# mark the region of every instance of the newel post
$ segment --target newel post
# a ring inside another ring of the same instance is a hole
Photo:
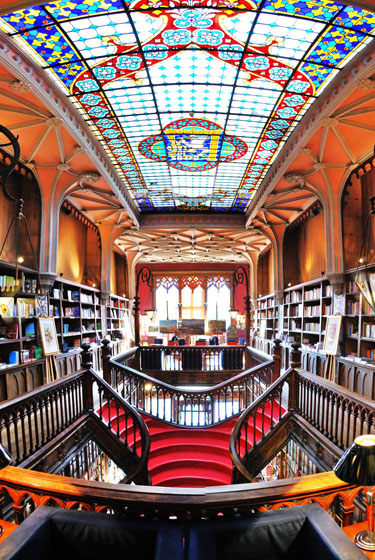
[[[291,344],[292,349],[290,356],[290,366],[292,369],[291,376],[289,382],[289,397],[288,410],[298,410],[298,397],[297,374],[294,368],[300,367],[301,361],[300,343],[295,342]]]
[[[92,367],[93,363],[91,345],[88,343],[82,343],[81,347],[83,351],[82,354],[82,367],[85,371],[83,385],[83,402],[85,411],[92,410],[93,408],[93,397],[92,384],[93,384],[91,375],[90,370]]]
[[[103,376],[104,380],[112,386],[111,371],[112,367],[111,369],[110,359],[112,355],[112,350],[110,341],[107,339],[103,339],[102,342],[102,352],[103,372]]]
[[[274,361],[273,368],[272,382],[276,381],[280,376],[281,366],[281,341],[280,339],[275,339],[273,342],[273,353],[272,357]]]
[[[291,349],[290,356],[290,367],[295,368],[300,367],[301,365],[301,358],[300,343],[294,341],[291,345],[292,351]]]

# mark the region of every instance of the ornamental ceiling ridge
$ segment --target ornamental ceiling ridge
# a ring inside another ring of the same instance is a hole
[[[277,157],[251,202],[246,213],[246,225],[249,226],[251,222],[269,194],[281,179],[295,158],[298,151],[302,149],[322,124],[322,119],[329,119],[334,111],[346,96],[353,90],[357,88],[357,83],[371,76],[375,69],[375,53],[374,40],[369,43],[367,47],[346,66],[331,83],[326,90],[311,106],[292,133]]]
[[[171,214],[157,214],[153,215],[147,214],[140,216],[140,224],[142,228],[168,227],[194,227],[205,226],[213,228],[217,227],[218,228],[227,227],[243,229],[245,228],[245,214],[239,214],[230,215],[226,214],[200,214],[196,215],[188,214],[181,215]]]
[[[7,37],[4,33],[0,30],[0,61],[24,86],[28,86],[42,101],[53,114],[47,124],[54,127],[59,125],[59,120],[79,144],[83,143],[83,148],[104,179],[113,190],[137,226],[139,226],[139,213],[126,188],[120,182],[116,171],[104,150],[78,112],[68,99],[64,97],[46,74],[42,74],[43,70],[36,65],[32,59]]]

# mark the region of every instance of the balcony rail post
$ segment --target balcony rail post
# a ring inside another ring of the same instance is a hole
[[[102,350],[103,372],[103,376],[104,380],[112,386],[111,371],[110,359],[112,355],[112,350],[110,341],[107,339],[103,339],[102,342]]]
[[[83,402],[85,411],[93,410],[93,383],[90,371],[92,367],[93,363],[91,345],[88,343],[82,343],[81,347],[83,351],[82,356],[82,368],[86,370],[84,379],[83,384]]]
[[[293,368],[289,382],[289,397],[288,410],[298,410],[298,379],[297,374],[295,370],[296,367],[300,367],[301,363],[301,353],[299,347],[300,346],[298,342],[294,342],[292,345],[290,366]]]
[[[280,376],[281,366],[281,340],[277,338],[273,342],[273,353],[272,357],[274,361],[273,368],[272,382],[276,381]]]
[[[301,358],[300,343],[294,341],[291,345],[290,362],[290,367],[295,368],[300,367],[301,365]]]

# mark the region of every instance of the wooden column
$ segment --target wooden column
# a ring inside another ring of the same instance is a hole
[[[103,376],[104,380],[112,386],[111,371],[110,359],[112,355],[112,349],[110,341],[107,339],[103,339],[102,342],[102,350],[103,372]]]
[[[273,374],[272,378],[272,382],[276,381],[280,376],[281,366],[281,340],[276,338],[273,342],[273,353],[272,357],[274,361]]]
[[[82,356],[82,369],[86,370],[83,385],[83,400],[85,411],[93,410],[93,401],[92,382],[92,378],[90,372],[93,364],[92,357],[91,345],[88,343],[82,343],[81,347],[83,351]]]

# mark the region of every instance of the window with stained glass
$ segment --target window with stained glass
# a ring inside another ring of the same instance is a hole
[[[179,294],[178,279],[170,277],[155,278],[155,299],[157,314],[159,320],[178,320],[179,316],[178,306],[179,302]]]
[[[178,211],[245,212],[258,188],[283,145],[308,108],[353,57],[375,39],[375,15],[363,9],[332,0],[221,0],[217,2],[204,0],[135,0],[129,3],[122,0],[56,0],[3,15],[0,19],[0,28],[37,62],[70,99],[100,142],[141,212]]]
[[[200,285],[193,288],[187,285],[182,288],[181,292],[182,314],[182,319],[205,319],[205,292],[204,288]]]
[[[231,323],[229,311],[231,305],[231,292],[229,278],[219,277],[208,278],[207,285],[207,320],[225,320],[228,327]]]

